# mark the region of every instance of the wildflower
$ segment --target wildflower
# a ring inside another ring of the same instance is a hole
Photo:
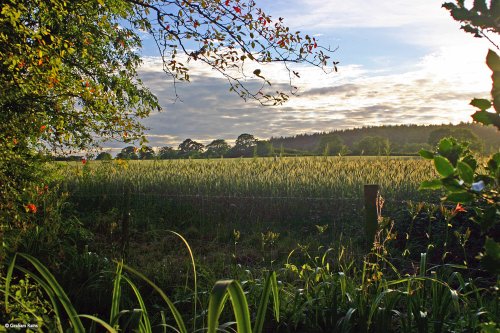
[[[82,160],[81,160],[83,165],[85,165],[87,163],[87,159],[86,158],[82,158]]]
[[[455,215],[461,212],[467,212],[467,210],[465,210],[463,206],[459,203],[457,203],[456,207],[453,209],[452,214]]]
[[[32,203],[30,203],[25,206],[26,212],[33,213],[34,215],[37,211],[37,206]]]
[[[40,128],[40,132],[44,132],[46,129],[46,125],[41,125]]]

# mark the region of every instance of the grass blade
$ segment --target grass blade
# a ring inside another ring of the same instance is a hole
[[[150,333],[152,332],[151,324],[149,318],[144,301],[136,285],[129,279],[125,276],[121,277],[128,283],[133,290],[136,296],[143,314],[142,316],[143,330],[141,330],[141,332]]]
[[[272,292],[274,297],[273,300],[275,317],[278,322],[279,320],[279,299],[277,281],[275,272],[271,272],[268,276],[265,282],[258,309],[253,329],[253,333],[260,333],[262,330],[264,322],[270,294]]]
[[[55,293],[53,291],[46,282],[37,275],[22,267],[18,266],[16,268],[25,274],[29,274],[31,278],[32,278],[44,289],[50,300],[52,304],[58,328],[59,328],[59,332],[63,332],[64,331],[60,320],[61,317],[56,297]]]
[[[191,248],[189,244],[185,238],[180,234],[174,231],[169,230],[171,233],[177,236],[182,240],[186,247],[189,253],[193,270],[194,288],[194,305],[193,328],[193,332],[197,331],[196,330],[197,307],[198,300],[197,281],[197,275],[196,266],[193,253]]]
[[[222,302],[226,299],[224,294],[228,293],[231,300],[237,325],[237,333],[252,333],[250,315],[246,298],[240,284],[234,280],[220,280],[222,281],[217,281],[212,290],[210,297],[208,311],[208,333],[216,333],[218,324],[218,320],[220,313],[219,309],[223,306]]]
[[[145,276],[139,272],[132,268],[127,266],[128,265],[123,264],[123,268],[142,279],[147,283],[154,289],[157,291],[162,298],[167,304],[174,317],[174,319],[176,322],[180,333],[187,333],[186,327],[181,315],[177,309],[174,304],[162,290],[155,284]]]
[[[53,275],[50,272],[38,259],[26,254],[19,253],[19,255],[29,261],[36,269],[41,275],[44,280],[47,281],[48,287],[53,290],[54,294],[63,306],[69,318],[71,324],[75,332],[84,332],[85,330],[83,325],[78,316],[78,314],[72,304],[68,297]]]
[[[16,253],[13,258],[10,264],[9,265],[6,277],[5,284],[5,296],[4,300],[5,308],[5,313],[9,313],[8,305],[10,293],[10,287],[11,281],[16,259],[17,259],[17,253]]]
[[[110,317],[109,322],[112,323],[115,318],[120,311],[121,288],[121,279],[122,275],[123,261],[122,261],[117,264],[116,276],[115,274],[113,291],[112,296],[112,301],[111,306]]]
[[[118,331],[116,330],[110,325],[101,319],[97,317],[89,315],[79,315],[79,317],[86,318],[91,320],[99,324],[103,327],[109,332],[114,333],[118,333]]]

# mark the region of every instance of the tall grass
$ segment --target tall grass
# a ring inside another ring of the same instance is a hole
[[[52,326],[58,331],[94,332],[97,324],[106,332],[153,332],[158,330],[183,333],[205,331],[210,333],[233,330],[244,333],[279,332],[467,332],[478,331],[484,322],[494,329],[499,313],[495,294],[476,286],[473,280],[465,277],[453,267],[433,267],[428,264],[425,252],[421,257],[419,270],[413,274],[401,275],[394,266],[385,268],[377,263],[377,259],[385,259],[372,253],[366,257],[361,266],[344,256],[344,249],[326,249],[321,256],[312,256],[303,248],[290,256],[287,264],[278,274],[274,272],[268,273],[261,289],[255,294],[245,281],[246,289],[236,280],[221,280],[216,282],[210,292],[209,301],[205,308],[206,325],[194,326],[189,330],[185,320],[185,315],[178,310],[175,304],[159,287],[141,273],[117,261],[109,321],[94,315],[79,314],[64,291],[49,270],[34,257],[24,254],[15,254],[9,266],[6,279],[4,311],[9,309],[10,290],[16,270],[31,276],[44,290],[54,309],[56,324]],[[157,291],[171,315],[171,321],[166,320],[164,306],[158,304],[154,307],[161,310],[161,322],[153,324],[153,316],[133,278]],[[122,288],[127,285],[133,291],[138,307],[130,310],[123,308]],[[222,324],[218,322],[229,299],[235,319]],[[275,321],[265,326],[266,314],[272,297]],[[249,307],[248,297],[257,299],[257,308]],[[17,262],[19,257],[23,259],[24,263]]]
[[[159,326],[170,329],[179,333],[187,333],[188,331],[183,317],[173,302],[163,291],[144,275],[118,261],[114,281],[114,286],[111,301],[111,308],[109,322],[93,315],[79,314],[69,299],[66,293],[49,270],[38,259],[26,254],[19,253],[14,255],[7,271],[5,287],[2,291],[5,297],[4,304],[4,310],[8,313],[10,294],[10,288],[13,278],[15,269],[31,276],[43,289],[50,300],[55,314],[56,327],[58,332],[73,332],[82,333],[88,331],[81,319],[87,319],[92,322],[88,329],[92,332],[96,331],[94,324],[98,324],[109,333],[129,332],[152,333],[153,329],[146,305],[139,289],[129,276],[125,275],[123,270],[138,278],[153,288],[167,305],[174,318],[176,327],[167,323],[162,311],[162,322]],[[237,331],[244,333],[261,333],[271,293],[273,294],[275,314],[279,321],[279,305],[278,288],[275,273],[271,273],[266,280],[254,324],[252,329],[252,320],[245,294],[239,282],[232,280],[222,280],[217,282],[210,293],[210,301],[206,315],[208,319],[208,326],[197,328],[195,319],[191,332],[205,330],[209,333],[215,333],[220,329],[218,322],[227,300],[231,301]],[[136,296],[140,308],[131,310],[121,308],[122,280],[128,284]],[[17,260],[18,256],[24,259],[33,267],[34,271],[27,270],[26,264],[19,264]],[[222,327],[229,327],[233,323],[225,323]],[[195,298],[194,304],[198,303]]]

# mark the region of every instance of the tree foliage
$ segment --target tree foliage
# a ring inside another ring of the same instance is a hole
[[[206,146],[206,152],[208,156],[213,157],[218,157],[222,156],[228,152],[230,148],[229,144],[223,139],[216,139]]]
[[[500,27],[498,24],[498,19],[500,15],[500,2],[496,0],[491,0],[488,7],[486,0],[474,0],[472,6],[467,7],[464,0],[456,0],[455,3],[451,2],[447,2],[443,4],[443,7],[449,10],[451,15],[455,20],[464,23],[461,27],[465,32],[470,33],[479,38],[485,37],[496,46],[499,47],[488,37],[488,33],[493,33],[500,34]]]
[[[306,63],[321,67],[326,70],[331,51],[318,45],[316,38],[296,32],[291,32],[282,18],[275,19],[268,15],[252,0],[126,0],[136,5],[136,10],[143,28],[154,38],[159,51],[165,62],[164,71],[175,80],[189,80],[189,61],[203,62],[217,71],[229,81],[230,89],[245,99],[251,98],[270,104],[280,104],[288,99],[288,94],[280,91],[271,91],[265,88],[271,85],[264,70],[255,66],[271,62],[289,63]],[[260,80],[263,84],[253,91],[244,82],[248,77]],[[244,70],[244,64],[254,65],[249,73]],[[297,72],[290,70],[290,79],[300,76]],[[337,62],[330,62],[331,67],[335,68]]]
[[[204,150],[204,145],[189,138],[185,140],[180,144],[179,144],[178,148],[181,154],[189,154],[200,153]]]
[[[343,145],[343,143],[342,139],[337,135],[331,133],[321,137],[320,140],[317,150],[317,152],[324,155],[325,156],[337,155],[340,151]]]
[[[98,154],[95,159],[98,160],[103,161],[107,161],[112,160],[112,155],[110,153],[106,152],[102,152]]]
[[[488,35],[492,33],[496,38],[500,33],[500,1],[494,0],[490,1],[489,7],[485,0],[474,0],[472,7],[467,7],[464,0],[457,0],[455,3],[449,2],[443,4],[443,7],[449,10],[451,15],[455,20],[464,23],[461,27],[464,31],[474,34],[474,36],[480,38],[485,37],[498,50],[500,46]],[[493,50],[489,50],[486,59],[486,63],[492,72],[492,81],[491,100],[474,98],[470,104],[480,110],[471,116],[477,122],[487,125],[493,125],[500,131],[500,57]],[[493,112],[489,111],[493,107]]]
[[[235,144],[231,151],[234,156],[251,156],[253,152],[253,149],[256,145],[258,140],[252,135],[247,133],[242,133],[244,134],[239,135],[235,142]]]
[[[139,159],[144,160],[150,160],[155,158],[155,153],[152,147],[148,146],[142,146],[138,154]]]
[[[366,136],[359,141],[356,146],[357,151],[362,155],[382,155],[388,152],[390,148],[390,144],[388,139],[383,137],[375,136]]]

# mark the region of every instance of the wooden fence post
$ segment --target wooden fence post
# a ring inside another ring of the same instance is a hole
[[[377,203],[376,203],[379,190],[379,184],[369,184],[364,186],[364,197],[365,219],[365,233],[367,244],[371,251],[375,237],[378,225]]]

